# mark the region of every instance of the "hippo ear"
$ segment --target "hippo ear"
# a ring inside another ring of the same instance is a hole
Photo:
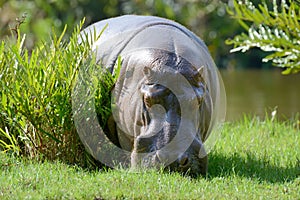
[[[197,69],[194,73],[194,76],[197,77],[202,77],[204,72],[204,66],[201,66],[201,67]]]
[[[204,66],[202,66],[199,68],[195,71],[194,71],[193,75],[194,79],[198,82],[202,82],[203,81],[203,77],[205,77],[204,74],[205,73],[204,70]]]
[[[204,66],[201,66],[201,67],[197,69],[197,71],[198,75],[202,76],[204,72]]]

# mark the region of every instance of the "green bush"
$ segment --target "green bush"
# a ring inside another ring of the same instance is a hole
[[[236,35],[233,39],[229,39],[225,42],[230,45],[235,45],[231,52],[241,51],[244,52],[252,48],[259,48],[264,51],[271,53],[262,60],[265,62],[272,61],[273,65],[284,68],[283,74],[287,74],[300,72],[300,48],[299,44],[300,38],[300,12],[299,1],[297,2],[290,0],[286,1],[282,0],[279,6],[277,5],[277,1],[273,0],[272,10],[270,10],[265,2],[261,3],[256,8],[250,0],[233,0],[234,5],[233,9],[228,9],[228,13],[235,19],[237,20],[244,29],[248,31],[248,34],[244,33]]]
[[[21,35],[19,29],[17,32],[17,40],[11,38],[1,42],[0,49],[0,151],[6,151],[22,155],[39,158],[43,157],[50,160],[59,159],[69,163],[75,163],[85,165],[86,161],[89,157],[85,152],[84,148],[79,139],[73,122],[71,97],[73,87],[79,72],[82,68],[87,69],[92,73],[93,79],[98,80],[97,86],[94,91],[97,106],[101,106],[106,112],[107,117],[110,113],[110,88],[114,85],[115,76],[111,75],[95,63],[95,58],[92,53],[91,48],[93,41],[97,40],[100,36],[95,33],[84,42],[78,43],[78,37],[87,37],[80,34],[80,30],[83,24],[83,20],[74,30],[72,35],[68,41],[63,38],[66,31],[66,27],[59,37],[52,33],[51,43],[41,42],[30,51],[24,46],[26,35]],[[99,115],[103,114],[98,107]],[[101,122],[105,123],[104,116]]]

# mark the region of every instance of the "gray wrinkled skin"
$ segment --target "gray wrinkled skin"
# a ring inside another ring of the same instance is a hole
[[[184,27],[172,21],[157,17],[128,15],[101,21],[90,26],[83,32],[89,34],[95,29],[99,33],[107,23],[107,28],[94,46],[98,62],[114,73],[114,68],[118,55],[122,57],[122,66],[119,78],[115,86],[112,96],[116,106],[113,110],[113,115],[109,121],[110,132],[105,134],[110,138],[114,138],[114,143],[119,145],[122,149],[131,152],[131,167],[155,167],[163,165],[168,169],[197,176],[198,174],[205,175],[207,171],[207,156],[203,144],[207,139],[216,121],[218,113],[220,87],[216,68],[204,43],[196,36]]]

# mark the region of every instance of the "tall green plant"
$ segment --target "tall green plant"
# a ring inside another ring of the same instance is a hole
[[[20,151],[20,149],[17,140],[14,135],[11,135],[6,127],[5,132],[1,127],[0,129],[0,138],[2,137],[6,138],[6,141],[0,139],[0,150],[3,149],[2,152],[6,153],[7,152],[12,152],[14,154],[19,155]]]
[[[252,48],[258,47],[262,50],[271,53],[262,60],[265,62],[272,61],[273,65],[284,68],[283,74],[299,73],[300,71],[300,14],[299,3],[291,0],[284,0],[280,1],[280,5],[277,5],[277,1],[273,0],[272,9],[271,11],[265,2],[261,3],[256,7],[254,5],[250,0],[233,0],[233,9],[228,9],[228,14],[240,23],[240,25],[249,32],[236,35],[233,39],[228,39],[226,43],[235,47],[230,51],[233,52],[240,51],[245,52]]]
[[[82,163],[85,159],[84,148],[77,135],[73,121],[71,101],[71,95],[74,83],[81,68],[86,67],[92,72],[96,70],[94,74],[100,80],[108,80],[111,75],[95,63],[95,59],[91,50],[94,41],[98,40],[101,34],[91,33],[90,36],[79,34],[84,22],[83,20],[74,30],[72,36],[68,41],[63,38],[66,31],[66,26],[60,37],[52,33],[51,43],[41,42],[30,51],[24,46],[26,35],[21,35],[19,29],[17,32],[17,40],[13,41],[5,40],[0,45],[0,145],[0,151],[7,151],[9,148],[16,151],[20,148],[20,153],[24,155],[37,156],[43,155],[46,159],[60,159],[70,163]],[[100,94],[108,92],[103,90],[97,93],[98,101],[107,102],[100,104],[103,108],[110,107],[110,102],[107,95],[102,98]],[[89,37],[79,44],[78,40],[81,37]],[[106,85],[107,91],[114,83],[113,81]],[[97,70],[102,72],[100,77]],[[19,148],[12,148],[15,144]]]

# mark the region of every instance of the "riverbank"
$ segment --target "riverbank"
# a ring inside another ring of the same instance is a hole
[[[257,117],[244,117],[244,119],[237,122],[229,122],[224,125],[224,129],[209,158],[209,175],[205,178],[192,179],[178,174],[151,170],[143,172],[131,172],[127,170],[112,170],[92,171],[60,162],[35,161],[24,158],[15,158],[2,153],[0,157],[0,199],[205,199],[282,199],[299,199],[300,173],[300,157],[299,153],[300,139],[299,119],[294,121],[280,122],[275,119],[269,118],[261,120]]]
[[[220,70],[225,87],[227,99],[227,104],[226,121],[234,121],[240,119],[245,113],[259,116],[263,118],[275,110],[277,111],[277,117],[282,121],[290,119],[298,113],[300,112],[300,95],[298,87],[300,80],[300,74],[296,74],[285,76],[281,74],[280,70],[271,69],[273,70]]]

